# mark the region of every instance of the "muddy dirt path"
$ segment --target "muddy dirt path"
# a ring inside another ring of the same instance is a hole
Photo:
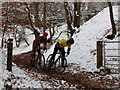
[[[64,74],[58,74],[53,71],[49,70],[49,71],[42,70],[38,70],[33,67],[31,67],[29,63],[32,57],[31,56],[31,51],[28,51],[30,52],[19,54],[21,55],[16,55],[13,57],[13,61],[16,65],[20,67],[28,70],[29,71],[35,72],[39,74],[41,74],[48,75],[50,79],[51,78],[54,78],[58,80],[64,80],[68,83],[73,85],[77,88],[79,89],[80,88],[88,88],[86,89],[90,88],[94,89],[96,88],[100,88],[97,90],[105,90],[102,88],[107,88],[107,86],[113,87],[114,85],[115,87],[115,80],[109,80],[109,84],[108,81],[104,80],[104,77],[98,78],[96,77],[100,77],[90,72],[82,72],[82,71],[78,73],[65,72]]]

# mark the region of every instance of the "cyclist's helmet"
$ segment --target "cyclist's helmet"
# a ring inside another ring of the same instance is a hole
[[[47,34],[49,33],[45,32],[44,31],[43,36],[47,37],[49,35]]]
[[[67,41],[71,44],[74,44],[74,40],[75,39],[71,38]]]

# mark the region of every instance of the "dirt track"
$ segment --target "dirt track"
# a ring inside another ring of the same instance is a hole
[[[83,72],[75,73],[67,72],[63,74],[58,74],[53,71],[38,70],[30,66],[29,61],[30,63],[31,57],[31,51],[29,51],[29,52],[14,56],[13,61],[15,64],[16,62],[16,65],[20,67],[28,70],[33,72],[37,72],[39,75],[39,73],[42,74],[47,75],[51,78],[54,78],[58,80],[65,80],[66,82],[76,86],[76,88],[87,88],[89,90],[88,88],[91,88],[97,90],[105,90],[102,88],[106,88],[108,86],[112,87],[116,85],[114,83],[117,81],[113,80],[109,80],[109,82],[108,84],[108,80],[104,80],[104,78],[102,77],[99,79],[95,79],[95,77],[99,77],[98,76],[92,73],[88,72]],[[97,88],[99,89],[96,89]]]

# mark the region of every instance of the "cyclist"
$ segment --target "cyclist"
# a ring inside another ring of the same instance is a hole
[[[54,48],[54,50],[50,61],[49,62],[49,67],[53,66],[52,65],[52,61],[54,60],[58,50],[60,51],[63,57],[65,57],[65,52],[64,47],[68,47],[67,51],[67,55],[69,55],[71,49],[71,45],[74,44],[74,40],[75,39],[71,38],[67,40],[65,39],[59,40],[56,44]],[[62,65],[64,65],[64,62],[62,62]],[[62,61],[63,61],[63,60],[62,59]]]
[[[43,42],[44,46],[42,47],[43,50],[47,50],[47,39],[48,33],[46,32],[43,33],[43,36],[38,36],[41,34],[37,31],[38,30],[34,31],[35,36],[35,40],[33,42],[32,52],[33,52],[32,56],[32,60],[34,60],[35,56],[35,52],[37,52],[37,46],[40,46],[40,44],[42,44]],[[41,47],[38,48],[40,49],[42,48]],[[40,51],[40,50],[39,50],[39,51]]]
[[[45,32],[44,31],[43,36],[39,36],[40,33],[36,34],[36,36],[34,37],[36,37],[34,41],[33,42],[33,51],[35,51],[37,47],[38,44],[39,46],[42,42],[44,45],[44,49],[43,47],[44,50],[48,48],[46,47],[47,45],[47,38],[48,34],[49,33]]]

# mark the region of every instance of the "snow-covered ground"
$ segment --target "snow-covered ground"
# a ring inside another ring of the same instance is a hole
[[[75,34],[73,37],[75,39],[75,43],[72,47],[71,52],[67,59],[68,61],[68,63],[75,63],[80,65],[81,70],[90,71],[95,71],[97,70],[96,65],[96,55],[93,55],[93,53],[90,53],[91,51],[96,50],[96,41],[100,40],[107,30],[111,28],[111,25],[109,16],[109,12],[108,8],[106,8],[100,12],[95,16],[83,25],[80,28],[80,32]],[[3,50],[0,50],[0,85],[0,89],[4,87],[4,84],[5,82],[10,83],[6,81],[8,77],[12,77],[14,80],[14,75],[15,77],[19,77],[18,80],[18,85],[17,87],[23,87],[21,88],[28,87],[42,87],[40,82],[29,77],[24,70],[22,70],[14,64],[13,65],[13,69],[12,73],[8,72],[6,69],[6,55],[5,57],[6,52],[4,48]],[[26,30],[28,37],[27,37],[30,44],[28,47],[26,43],[22,43],[19,48],[14,47],[13,55],[18,54],[29,51],[32,49],[32,43],[34,39],[34,36],[29,34],[33,32],[31,32],[28,30]],[[114,19],[117,20],[118,20],[119,15],[118,14],[118,6],[114,6],[113,8],[114,14]],[[66,25],[62,25],[64,26],[59,27],[59,29],[58,33],[55,34],[54,38],[58,36],[60,32],[65,30],[67,29]],[[46,59],[48,55],[53,52],[54,47],[55,43],[44,55]],[[64,33],[63,32],[59,39],[67,38],[66,34]],[[48,82],[49,83],[43,82],[45,83],[45,87],[48,87],[50,83]],[[103,38],[103,40],[108,40],[104,38]],[[114,40],[118,40],[118,38],[117,38]],[[21,81],[23,82],[19,82],[19,80]],[[1,37],[0,39],[1,41]],[[15,87],[17,86],[13,86]]]
[[[75,40],[75,44],[72,47],[70,55],[68,57],[68,62],[71,63],[75,63],[80,64],[80,67],[83,68],[88,71],[93,71],[97,70],[96,65],[96,55],[93,55],[93,53],[89,53],[93,50],[96,50],[96,42],[101,39],[107,30],[111,28],[110,18],[109,16],[109,12],[108,8],[105,8],[104,10],[99,13],[83,25],[81,26],[80,30],[81,31],[73,36]],[[118,20],[118,6],[116,6],[113,8],[114,14],[114,19],[117,20]],[[54,46],[52,46],[50,50],[47,54],[46,56],[47,56],[49,52],[51,52],[49,53],[53,52]],[[63,30],[67,27],[64,27],[60,30]],[[59,38],[63,38],[63,34],[62,36]],[[104,37],[103,40],[106,40]],[[118,47],[117,44],[116,47]]]
[[[99,13],[87,22],[80,28],[80,32],[75,35],[74,36],[76,42],[72,49],[70,57],[68,58],[70,62],[77,63],[79,63],[81,67],[86,69],[87,70],[91,70],[89,71],[94,70],[92,71],[96,70],[96,55],[94,55],[91,53],[90,53],[91,51],[96,49],[96,42],[101,39],[104,34],[107,30],[111,28],[110,18],[109,16],[109,12],[108,8],[105,8],[104,10]],[[114,16],[115,20],[118,20],[118,11],[117,13],[118,7],[114,7]]]

